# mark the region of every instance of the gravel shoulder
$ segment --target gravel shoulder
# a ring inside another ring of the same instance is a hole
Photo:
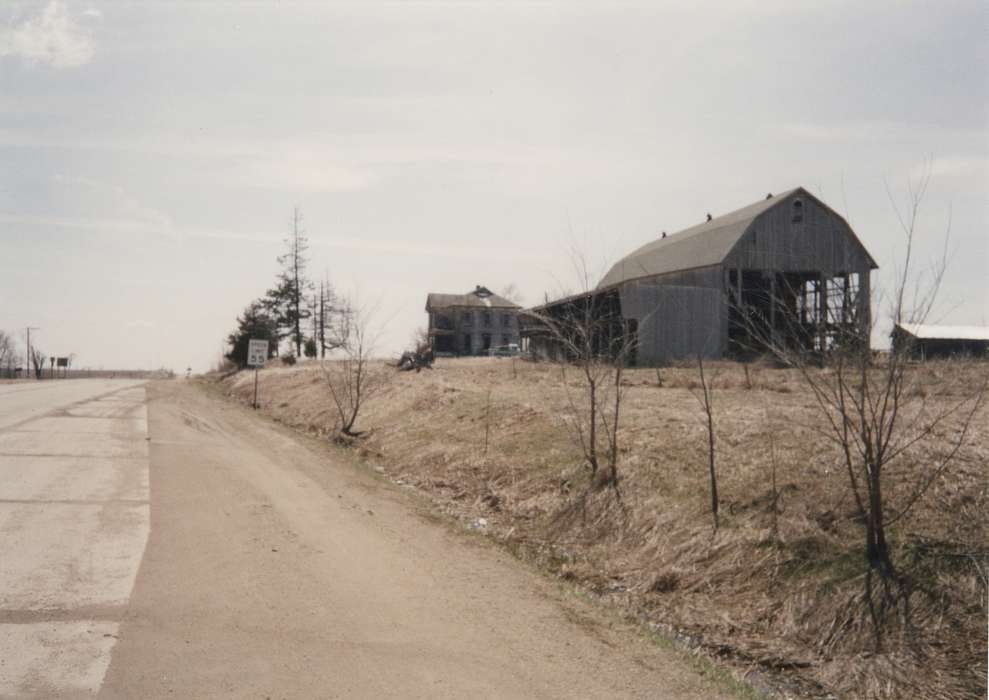
[[[192,384],[178,381],[148,384],[151,473],[151,535],[101,693],[104,698],[155,697],[457,697],[728,698],[721,687],[686,664],[679,653],[664,649],[584,602],[564,588],[527,569],[504,551],[431,520],[415,497],[341,460],[332,448],[304,438],[243,407],[210,396]]]

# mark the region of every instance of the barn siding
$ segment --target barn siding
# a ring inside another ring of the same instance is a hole
[[[700,352],[706,360],[720,357],[722,349],[722,318],[726,313],[721,289],[636,282],[623,284],[620,289],[623,318],[638,320],[638,343],[635,362],[639,366],[652,366],[694,357]]]
[[[690,287],[698,287],[712,289],[721,289],[723,284],[721,266],[708,266],[662,274],[641,279],[636,281],[625,283],[626,285],[639,283],[651,285]]]

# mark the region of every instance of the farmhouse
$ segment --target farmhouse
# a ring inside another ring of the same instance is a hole
[[[971,326],[949,326],[925,324],[902,323],[895,325],[892,335],[893,347],[898,350],[907,349],[913,357],[921,359],[958,356],[985,357],[989,351],[989,327]]]
[[[593,290],[538,306],[526,315],[523,346],[538,356],[559,357],[566,354],[557,334],[547,331],[551,325],[559,329],[575,319],[596,318],[594,347],[604,351],[620,340],[632,348],[631,363],[646,366],[700,355],[707,359],[760,353],[766,338],[813,352],[822,352],[851,337],[867,345],[870,325],[870,272],[878,267],[845,219],[801,187],[707,220],[644,245],[617,262]]]
[[[519,329],[518,314],[521,309],[517,304],[492,292],[484,286],[477,286],[474,290],[465,294],[445,294],[431,293],[427,295],[426,310],[429,315],[428,335],[433,352],[437,354],[468,355],[486,354],[493,348],[519,343]]]

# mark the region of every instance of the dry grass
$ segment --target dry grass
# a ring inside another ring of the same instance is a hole
[[[566,429],[567,412],[560,372],[555,366],[502,359],[440,360],[433,371],[399,374],[368,408],[360,424],[371,431],[358,449],[395,481],[427,492],[444,511],[506,543],[519,554],[596,595],[743,667],[786,673],[807,688],[823,688],[843,696],[957,698],[986,695],[987,464],[989,460],[989,413],[983,407],[968,447],[910,517],[890,530],[895,564],[912,584],[909,606],[888,611],[884,650],[877,655],[864,593],[866,567],[861,551],[862,534],[838,454],[813,431],[817,411],[794,371],[750,366],[748,379],[739,364],[713,364],[722,525],[713,537],[707,492],[706,443],[702,411],[692,391],[699,386],[694,368],[664,368],[661,387],[654,370],[628,371],[620,467],[623,506],[608,489],[594,488]],[[319,369],[306,365],[262,372],[261,404],[281,421],[322,436],[332,434],[334,416]],[[930,397],[958,394],[985,364],[931,363],[919,370],[915,391]],[[894,504],[926,466],[922,448],[891,471],[887,495]],[[778,537],[772,533],[771,452],[775,452],[778,490]],[[226,379],[230,392],[249,402],[254,375]]]

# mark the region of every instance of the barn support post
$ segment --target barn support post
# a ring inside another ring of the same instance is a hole
[[[866,348],[870,347],[871,319],[871,287],[870,282],[871,270],[867,268],[863,271],[859,271],[858,300],[857,317],[860,325],[859,330]]]
[[[774,271],[772,274],[770,288],[770,337],[775,339],[776,335],[776,311],[778,290],[777,279],[777,275]]]
[[[828,313],[827,294],[827,278],[825,274],[821,272],[818,282],[818,330],[820,350],[822,357],[827,348],[827,317]]]

